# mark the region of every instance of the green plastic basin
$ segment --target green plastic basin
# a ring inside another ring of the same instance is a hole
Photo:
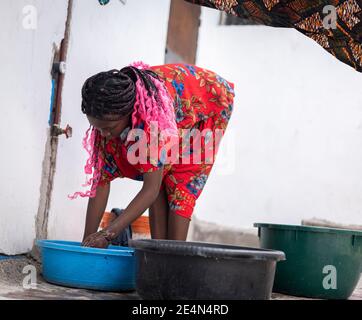
[[[273,291],[290,295],[327,299],[346,299],[350,297],[358,283],[362,270],[362,232],[353,230],[318,227],[260,223],[255,223],[254,227],[258,227],[258,234],[262,248],[284,251],[287,260],[279,262],[277,266]]]

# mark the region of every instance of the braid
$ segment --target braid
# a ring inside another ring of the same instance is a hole
[[[153,71],[149,70],[142,70],[137,68],[133,66],[128,66],[124,68],[119,71],[127,75],[134,80],[134,84],[139,79],[142,81],[147,91],[151,94],[151,92],[156,92],[156,87],[152,81],[151,80],[150,76],[151,76],[159,80],[158,77]]]
[[[119,70],[114,69],[106,72],[101,72],[87,79],[82,88],[82,112],[95,118],[102,120],[117,120],[132,113],[136,97],[136,81],[141,80],[149,96],[155,96],[156,101],[159,100],[156,87],[151,78],[159,80],[158,76],[150,70],[141,70],[133,66],[129,66]]]
[[[136,92],[135,83],[128,76],[116,70],[111,70],[109,71],[99,73],[87,79],[82,89],[82,112],[95,118],[103,120],[117,120],[124,116],[128,115],[132,112],[135,99],[135,90]]]

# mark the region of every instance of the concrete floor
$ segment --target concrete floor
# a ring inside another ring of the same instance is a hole
[[[14,299],[29,300],[66,300],[70,299],[75,300],[130,300],[140,299],[134,291],[125,293],[100,292],[89,290],[68,288],[50,284],[44,281],[45,280],[41,277],[40,266],[38,262],[26,256],[21,256],[15,259],[0,260],[0,300]],[[32,289],[23,289],[23,280],[26,275],[22,273],[24,266],[32,265],[36,267],[37,271],[36,288]]]
[[[136,300],[140,299],[135,291],[122,293],[101,292],[88,290],[68,288],[50,284],[44,281],[40,275],[40,264],[26,256],[21,256],[13,259],[0,260],[0,300],[58,300]],[[26,275],[22,273],[23,268],[28,265],[32,265],[36,267],[37,271],[37,286],[33,289],[23,289],[23,280]],[[304,298],[288,296],[273,293],[272,298],[274,300],[309,300]],[[351,299],[354,300],[362,300],[362,277]]]

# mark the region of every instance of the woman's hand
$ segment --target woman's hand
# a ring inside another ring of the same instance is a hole
[[[83,242],[91,235],[97,232],[99,225],[104,214],[110,191],[110,183],[97,187],[96,196],[93,198],[89,198],[88,203],[84,233],[83,238]]]
[[[107,230],[101,230],[101,231],[94,233],[90,235],[82,242],[82,246],[88,247],[103,248],[107,248],[111,242],[116,236],[116,234]]]

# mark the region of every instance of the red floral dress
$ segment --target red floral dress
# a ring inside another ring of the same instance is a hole
[[[150,172],[164,168],[161,190],[165,189],[170,210],[175,213],[191,220],[191,216],[197,199],[200,195],[211,171],[220,141],[227,126],[233,109],[234,85],[211,71],[191,65],[181,64],[171,64],[167,65],[150,67],[165,83],[167,89],[174,101],[175,116],[180,138],[177,146],[179,154],[178,161],[165,161],[171,152],[160,149],[157,158],[151,158],[147,152],[147,163],[143,164],[139,163],[133,164],[128,160],[127,155],[136,145],[135,141],[128,141],[131,129],[143,129],[146,133],[149,125],[140,120],[133,124],[133,128],[127,127],[120,136],[109,141],[98,141],[100,148],[99,153],[104,163],[101,173],[100,184],[108,183],[116,178],[125,177],[141,181],[143,180],[143,173]],[[190,138],[195,132],[207,132],[203,135],[198,135],[200,144],[196,144],[196,137]],[[210,145],[214,152],[207,152]],[[104,139],[98,134],[96,139]],[[219,135],[212,135],[216,131]],[[186,141],[192,141],[191,145]]]

